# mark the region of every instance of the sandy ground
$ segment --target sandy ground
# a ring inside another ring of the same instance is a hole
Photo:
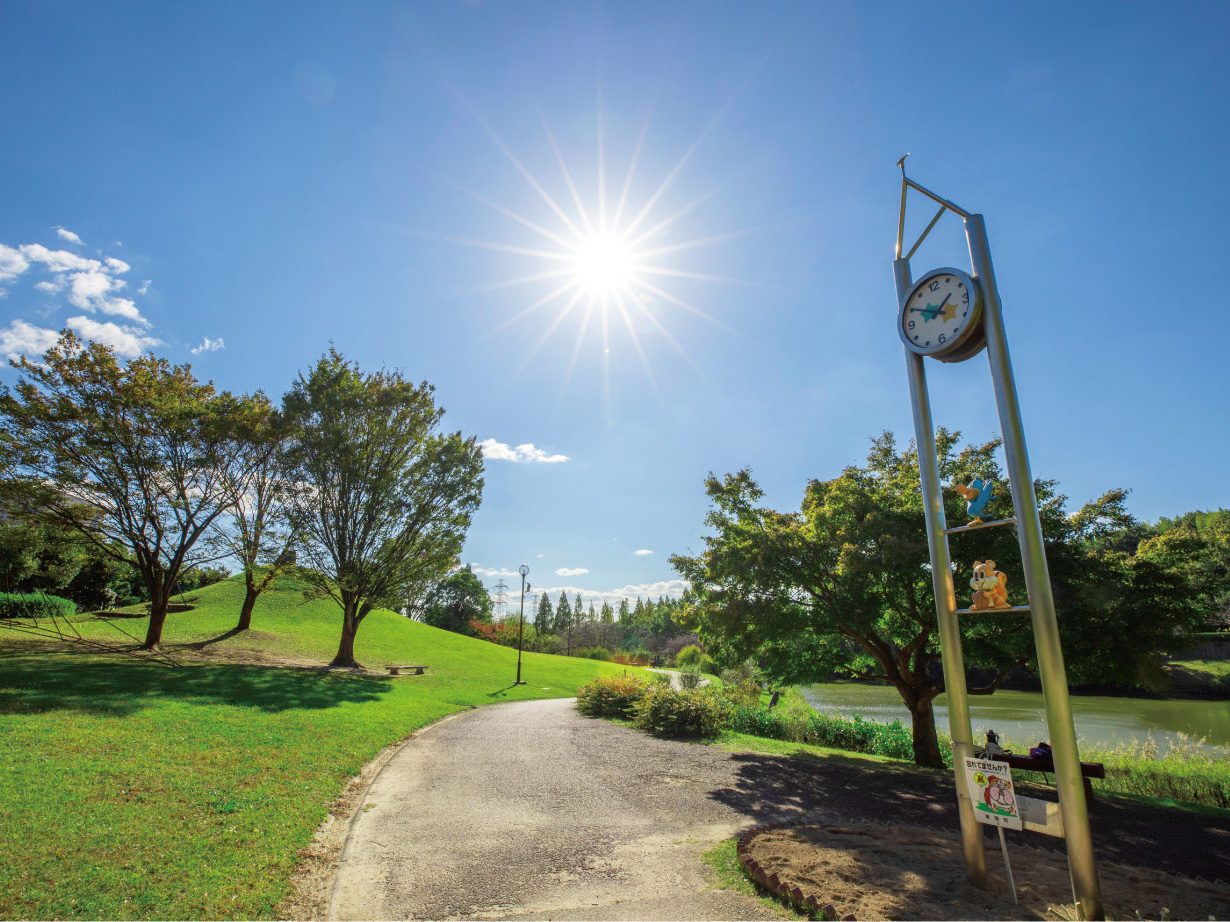
[[[816,824],[771,829],[752,838],[748,852],[767,873],[776,873],[783,882],[834,906],[840,917],[849,914],[861,920],[989,920],[1074,918],[1067,861],[1062,854],[1025,845],[1027,833],[1007,833],[1008,849],[1019,905],[1012,906],[999,848],[988,845],[988,861],[995,878],[991,892],[984,892],[966,881],[959,832],[924,827],[862,823]],[[1226,919],[1230,914],[1230,888],[1154,870],[1102,862],[1099,869],[1108,918]]]

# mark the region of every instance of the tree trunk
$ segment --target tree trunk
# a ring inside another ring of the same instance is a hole
[[[355,612],[344,610],[343,615],[343,625],[341,637],[337,653],[329,665],[331,667],[354,668],[361,668],[354,657],[354,642],[359,622]]]
[[[252,577],[249,573],[246,577],[246,592],[236,631],[244,631],[250,629],[253,609],[259,594],[259,591]]]
[[[146,638],[141,647],[146,650],[155,651],[161,650],[161,639],[163,628],[167,615],[167,610],[169,602],[169,593],[159,593],[152,597],[150,605],[150,618]]]
[[[941,769],[945,767],[938,742],[932,698],[923,700],[907,701],[912,716],[912,744],[914,760],[917,765]]]

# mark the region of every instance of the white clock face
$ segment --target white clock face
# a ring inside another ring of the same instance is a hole
[[[904,306],[901,317],[902,335],[915,351],[929,354],[945,352],[950,349],[970,331],[978,319],[976,292],[973,288],[974,282],[963,273],[953,270],[940,270],[926,276],[915,288]]]

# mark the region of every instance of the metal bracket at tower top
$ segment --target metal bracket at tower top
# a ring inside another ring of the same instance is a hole
[[[901,170],[902,178],[901,198],[895,256],[899,260],[902,256],[903,239],[908,189],[913,188],[940,205],[939,209],[906,255],[906,260],[911,258],[947,209],[963,219],[970,218],[970,213],[955,204],[908,178],[905,173],[905,161],[910,153],[906,153],[897,163]]]

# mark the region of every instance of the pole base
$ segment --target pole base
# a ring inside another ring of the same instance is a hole
[[[524,685],[529,684],[525,681],[515,681],[513,686],[520,685]]]

